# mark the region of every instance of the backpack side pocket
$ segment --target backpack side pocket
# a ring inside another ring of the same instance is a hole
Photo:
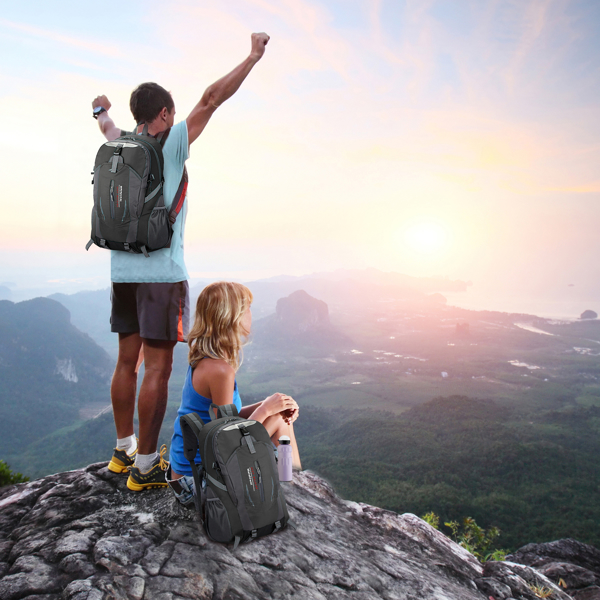
[[[206,489],[205,514],[205,519],[204,523],[208,536],[214,541],[226,543],[232,540],[233,536],[227,511],[220,498],[216,496],[211,488],[208,485]]]
[[[157,206],[153,208],[148,221],[148,250],[156,250],[167,246],[172,236],[172,230],[169,220],[168,209],[164,206]]]

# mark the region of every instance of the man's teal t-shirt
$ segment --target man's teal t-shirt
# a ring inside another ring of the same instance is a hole
[[[187,199],[173,226],[173,235],[170,247],[161,249],[150,253],[149,258],[141,254],[136,254],[120,251],[111,251],[111,281],[118,283],[140,282],[149,283],[156,282],[173,283],[188,280],[188,274],[184,261],[184,230],[187,211]],[[170,208],[182,178],[184,165],[189,155],[188,134],[186,120],[173,126],[163,148],[164,164],[164,199],[166,207]]]

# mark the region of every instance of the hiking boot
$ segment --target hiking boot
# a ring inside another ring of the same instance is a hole
[[[133,467],[135,460],[135,456],[137,452],[137,446],[136,449],[130,456],[126,451],[115,448],[113,455],[108,465],[108,470],[114,473],[126,473],[131,465]]]
[[[168,485],[165,476],[166,471],[169,466],[168,461],[164,460],[163,456],[167,451],[166,445],[163,445],[160,450],[160,454],[156,459],[152,467],[146,472],[141,472],[138,467],[133,466],[129,467],[129,477],[127,481],[127,487],[133,491],[141,491],[145,489],[164,487]]]

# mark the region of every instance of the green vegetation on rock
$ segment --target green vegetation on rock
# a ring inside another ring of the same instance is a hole
[[[4,460],[0,460],[0,487],[14,484],[29,481],[29,478],[22,475],[22,474],[13,472]]]

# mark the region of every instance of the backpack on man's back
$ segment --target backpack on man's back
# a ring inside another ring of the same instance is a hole
[[[213,403],[208,411],[212,421],[205,424],[195,412],[180,417],[184,454],[191,464],[194,480],[196,508],[208,537],[214,541],[228,543],[234,541],[234,549],[242,542],[273,533],[288,525],[296,527],[289,517],[285,497],[281,488],[273,445],[263,423],[240,417],[234,404],[218,406]],[[195,461],[199,448],[202,461],[200,473]],[[213,408],[218,410],[219,418],[214,417]]]
[[[97,153],[93,175],[93,199],[91,238],[85,249],[95,244],[102,248],[143,254],[148,257],[150,252],[169,246],[173,232],[172,227],[183,205],[188,181],[185,166],[181,181],[170,210],[166,208],[163,195],[164,177],[164,159],[162,149],[171,129],[160,133],[155,137],[148,134],[148,127],[146,123],[141,133],[125,133],[115,140],[105,142]]]

